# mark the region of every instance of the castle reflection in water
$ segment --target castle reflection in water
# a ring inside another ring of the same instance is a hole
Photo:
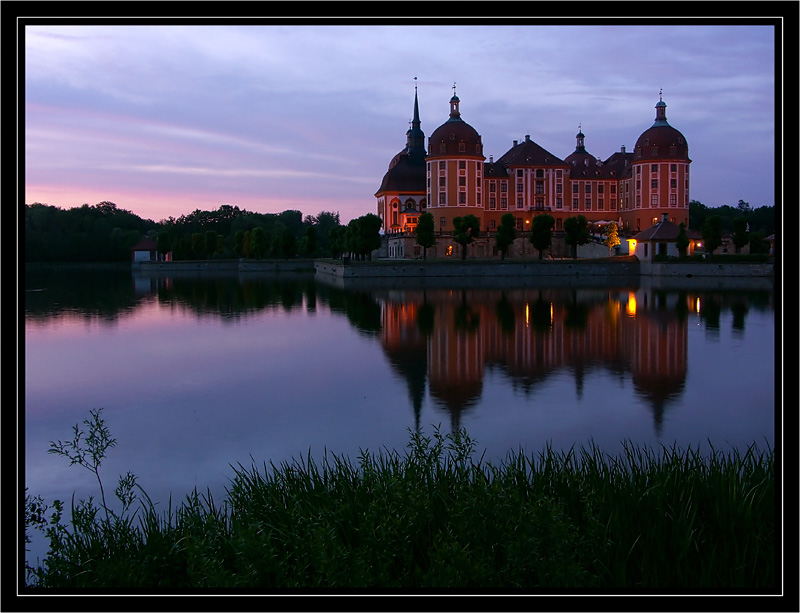
[[[487,367],[503,370],[517,389],[529,390],[557,372],[569,372],[574,377],[577,394],[581,398],[584,375],[599,367],[611,373],[631,377],[635,391],[650,405],[658,432],[666,403],[681,396],[687,372],[688,337],[688,313],[700,307],[701,296],[684,293],[658,293],[645,290],[574,290],[523,289],[517,290],[432,290],[386,292],[378,298],[382,305],[381,342],[394,368],[405,378],[415,414],[419,416],[427,385],[431,398],[450,414],[452,428],[458,428],[462,413],[481,399]]]

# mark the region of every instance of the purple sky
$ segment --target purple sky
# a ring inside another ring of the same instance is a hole
[[[229,204],[255,212],[302,211],[304,215],[338,210],[342,223],[376,209],[374,195],[392,157],[405,146],[417,80],[422,128],[427,137],[447,119],[455,81],[462,117],[482,135],[485,155],[498,158],[526,134],[562,160],[573,151],[579,123],[590,154],[605,159],[624,145],[631,151],[638,136],[652,124],[661,88],[669,122],[686,136],[692,162],[690,198],[710,206],[735,205],[741,198],[754,206],[775,205],[775,107],[776,81],[774,28],[767,25],[694,25],[486,26],[331,25],[241,26],[187,20],[184,25],[30,25],[25,28],[25,203],[41,202],[66,208],[108,200],[154,221]]]

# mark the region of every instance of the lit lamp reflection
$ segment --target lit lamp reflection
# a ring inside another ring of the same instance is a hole
[[[631,317],[635,317],[636,313],[637,304],[636,302],[636,298],[634,293],[629,293],[628,300],[626,306],[626,311],[627,315]]]

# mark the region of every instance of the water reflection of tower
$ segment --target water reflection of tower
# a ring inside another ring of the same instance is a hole
[[[428,346],[430,393],[450,414],[452,431],[459,429],[462,412],[476,403],[482,395],[485,357],[485,346],[480,324],[485,305],[482,301],[467,300],[466,291],[446,292],[436,304],[436,322]]]
[[[416,430],[420,427],[421,406],[424,400],[427,369],[427,340],[417,324],[419,308],[414,302],[401,300],[402,301],[387,301],[383,306],[382,344],[385,352],[395,370],[406,382],[409,396],[414,412]]]
[[[668,403],[682,393],[687,373],[688,345],[688,324],[685,315],[685,297],[681,294],[666,294],[649,290],[641,290],[629,297],[627,309],[629,329],[631,333],[630,341],[624,344],[629,348],[634,388],[640,396],[647,400],[652,409],[656,432],[660,435],[663,425],[664,412]]]

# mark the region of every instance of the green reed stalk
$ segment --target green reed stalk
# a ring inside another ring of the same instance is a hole
[[[52,535],[58,555],[45,562],[38,584],[48,587],[231,587],[272,589],[295,588],[501,588],[507,590],[771,589],[776,583],[774,452],[751,448],[726,454],[665,447],[658,451],[625,443],[619,455],[607,455],[594,445],[557,452],[548,445],[540,454],[511,453],[497,465],[475,457],[475,443],[464,431],[444,436],[436,429],[430,438],[412,431],[407,451],[361,452],[355,461],[326,452],[318,463],[310,455],[291,462],[233,467],[234,476],[222,503],[193,491],[182,504],[159,515],[145,493],[138,521],[87,519]]]

